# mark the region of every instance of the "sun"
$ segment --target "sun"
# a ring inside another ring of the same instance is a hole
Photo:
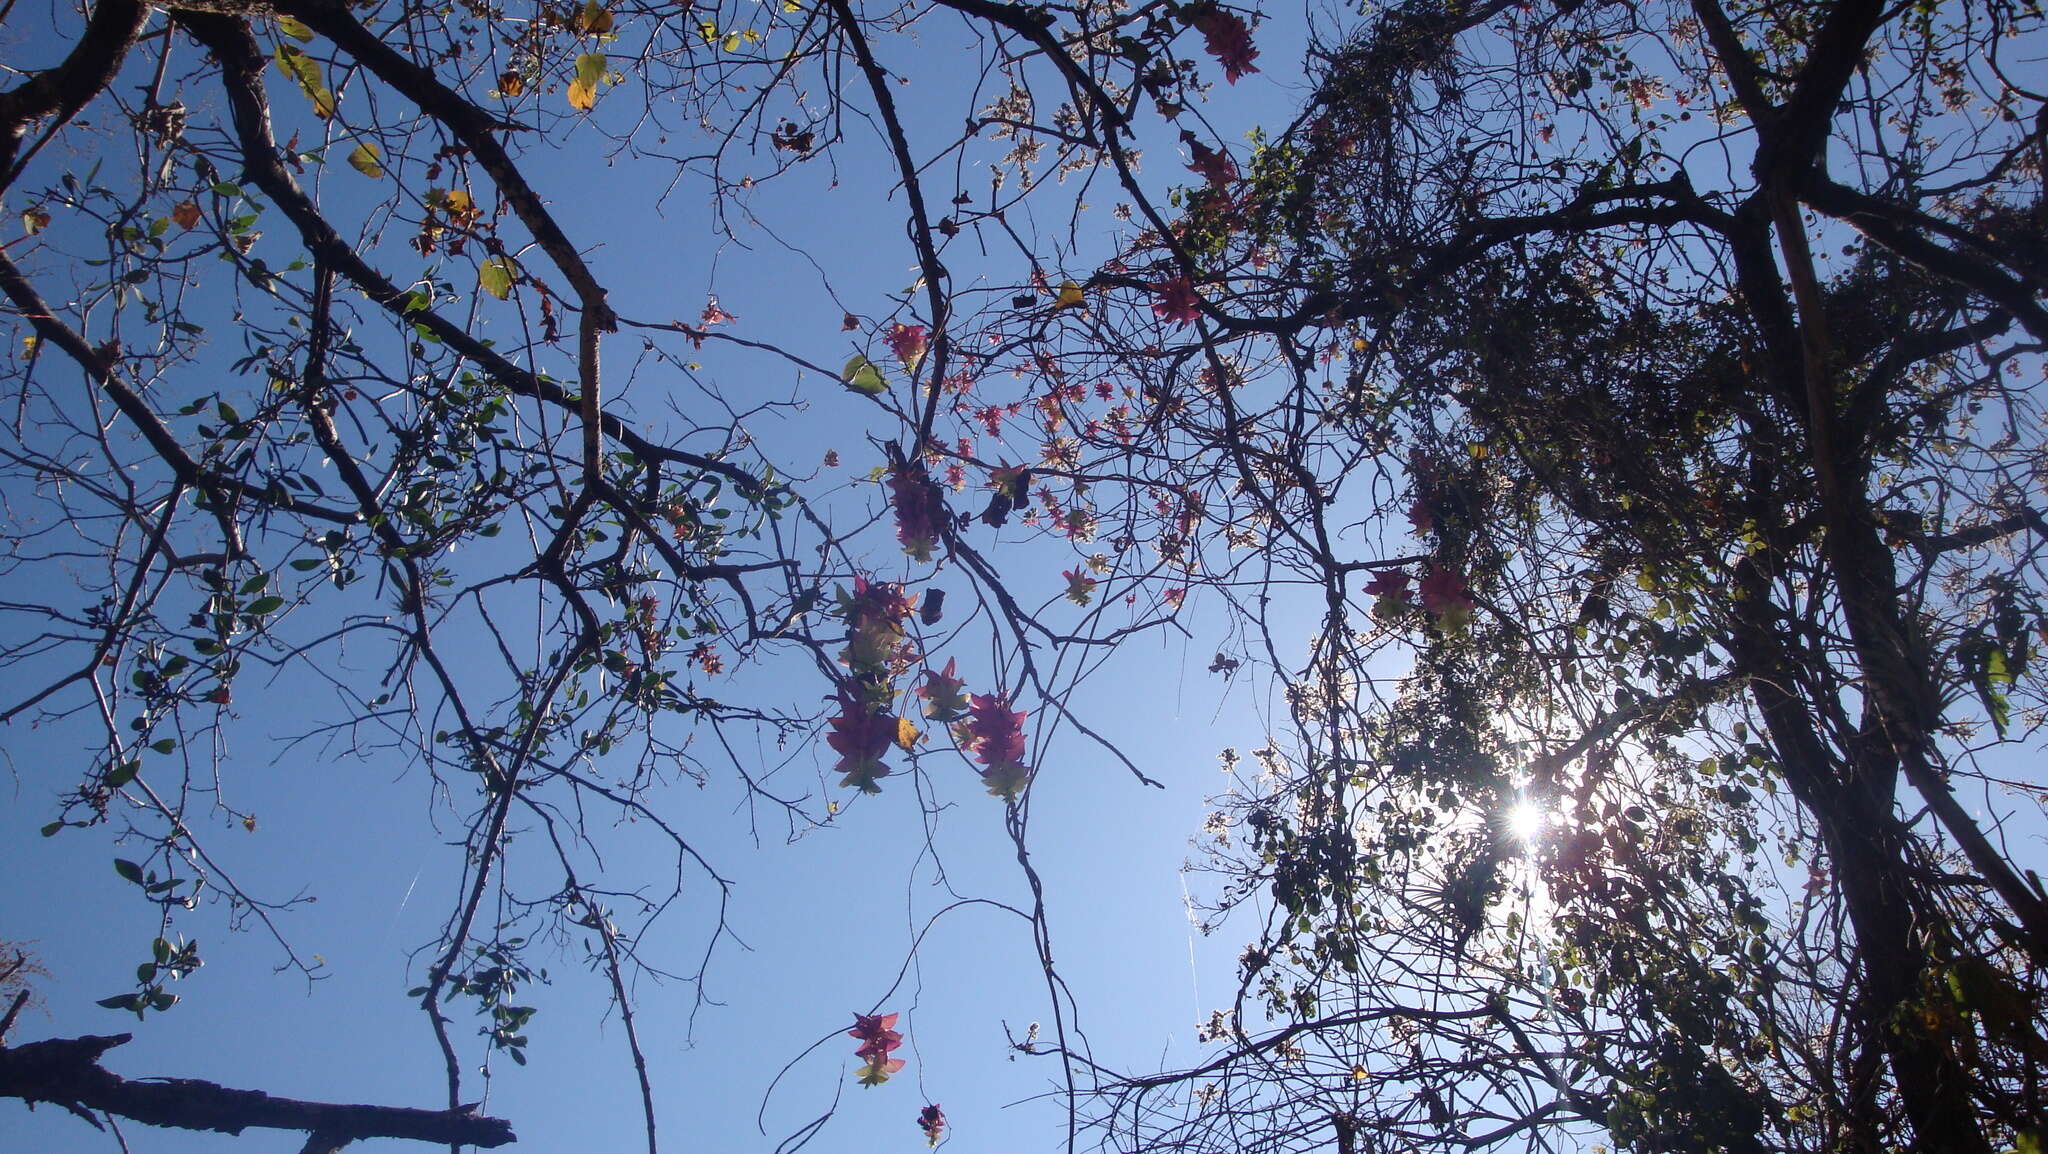
[[[1537,804],[1523,800],[1509,810],[1505,819],[1507,831],[1515,838],[1526,843],[1540,839],[1548,818],[1547,813]]]

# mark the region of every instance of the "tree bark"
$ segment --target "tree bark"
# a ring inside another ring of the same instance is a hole
[[[77,1112],[98,1111],[157,1126],[238,1134],[249,1127],[304,1131],[337,1148],[346,1142],[369,1138],[389,1138],[452,1145],[496,1147],[516,1141],[509,1121],[477,1114],[469,1107],[447,1110],[312,1102],[225,1087],[208,1081],[178,1078],[127,1079],[103,1069],[98,1062],[103,1053],[132,1039],[130,1034],[44,1040],[13,1047],[0,1046],[0,1096],[59,1105]]]

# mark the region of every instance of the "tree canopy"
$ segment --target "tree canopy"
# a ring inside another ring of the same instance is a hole
[[[84,755],[31,777],[46,837],[120,839],[116,867],[160,920],[135,985],[101,1004],[154,1018],[201,960],[182,923],[223,905],[303,971],[283,907],[234,879],[208,846],[259,815],[237,806],[230,749],[262,684],[320,686],[297,744],[422,774],[462,851],[449,912],[412,989],[445,1067],[445,1110],[282,1116],[329,1148],[379,1134],[473,1143],[476,1049],[523,1063],[541,959],[579,942],[619,1018],[654,1149],[659,1111],[634,995],[650,924],[681,907],[724,937],[728,880],[680,821],[690,781],[736,781],[755,829],[801,832],[870,820],[862,795],[944,814],[946,758],[1005,811],[1052,1029],[1013,1044],[1057,1067],[1069,1142],[1152,1152],[1611,1147],[1639,1151],[2041,1149],[2048,893],[2030,866],[2042,826],[2043,467],[2038,388],[2048,334],[2048,113],[2038,4],[1393,3],[1308,28],[1306,103],[1243,142],[1218,130],[1275,21],[1215,3],[645,6],[101,2],[0,98],[0,186],[22,235],[0,251],[14,403],[0,473],[15,525],[4,598],[8,721],[55,727]],[[1186,780],[1099,735],[1081,686],[1136,641],[1221,635],[1209,675],[1272,690],[1259,733],[1217,736],[1232,783],[1203,832],[1206,930],[1250,939],[1197,1062],[1164,1071],[1111,1068],[1074,1032],[1028,820],[1039,773],[1089,747],[1148,785]],[[888,255],[915,283],[832,286],[838,332],[796,332],[622,288],[649,224],[606,215],[606,169],[671,171],[736,251],[775,235],[775,188],[823,172],[888,191]],[[90,1081],[109,1038],[0,1048],[0,1093],[161,1122]],[[877,1005],[855,1017],[856,1080],[878,1086],[903,1068],[898,1017]],[[816,465],[774,437],[830,405],[865,420]],[[605,856],[629,823],[665,840],[663,877],[622,877]],[[35,1045],[65,1050],[74,1083],[21,1081]]]

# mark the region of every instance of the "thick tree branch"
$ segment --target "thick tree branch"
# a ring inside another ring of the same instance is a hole
[[[177,1078],[127,1079],[103,1069],[98,1061],[106,1051],[130,1041],[131,1034],[46,1040],[0,1049],[0,1096],[106,1113],[158,1126],[239,1134],[246,1129],[261,1128],[306,1131],[334,1143],[373,1138],[389,1138],[434,1143],[497,1147],[516,1141],[509,1121],[477,1114],[470,1107],[442,1110],[313,1102],[236,1089],[201,1080]]]
[[[111,84],[123,59],[146,22],[150,8],[134,0],[101,0],[90,16],[82,35],[62,64],[37,74],[18,86],[0,94],[0,189],[10,187],[21,163],[20,145],[32,122],[51,116],[60,124],[67,121]]]

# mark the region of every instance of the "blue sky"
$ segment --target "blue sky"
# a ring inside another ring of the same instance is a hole
[[[837,1115],[813,1149],[921,1149],[915,1114],[928,1101],[945,1105],[955,1152],[1048,1148],[1064,1131],[1053,1062],[1009,1053],[1002,1032],[1052,1020],[1025,922],[982,903],[955,907],[911,950],[912,939],[936,912],[961,899],[1029,902],[1001,814],[957,757],[924,758],[937,815],[928,830],[907,776],[790,843],[772,821],[753,837],[743,795],[729,779],[677,784],[659,803],[735,884],[730,939],[716,948],[700,1007],[689,983],[643,981],[634,991],[668,1149],[768,1150],[836,1103]],[[406,995],[453,900],[459,831],[421,773],[394,758],[347,759],[316,743],[284,743],[321,701],[319,687],[290,674],[238,688],[225,767],[255,832],[218,821],[208,844],[246,886],[270,899],[316,897],[278,919],[292,950],[319,963],[320,981],[278,970],[281,948],[218,909],[202,910],[181,927],[201,941],[207,966],[178,986],[182,1004],[141,1024],[92,1002],[128,988],[156,927],[110,862],[124,852],[97,829],[36,837],[79,761],[80,734],[63,725],[7,727],[0,811],[9,885],[0,890],[0,936],[30,943],[51,974],[17,1038],[137,1030],[106,1064],[126,1076],[179,1075],[318,1100],[435,1106],[442,1078],[431,1034]],[[1137,1071],[1193,1054],[1193,1023],[1230,999],[1237,935],[1195,940],[1183,906],[1182,865],[1210,794],[1225,787],[1216,752],[1264,743],[1251,687],[1204,671],[1221,641],[1221,620],[1194,600],[1184,620],[1193,638],[1155,631],[1129,644],[1075,696],[1076,710],[1168,788],[1153,791],[1070,729],[1038,747],[1029,844],[1045,885],[1053,948],[1097,1061]],[[729,331],[835,366],[853,349],[840,312],[879,317],[916,274],[874,135],[853,123],[839,153],[756,191],[745,205],[761,223],[718,236],[706,191],[654,160],[605,159],[588,132],[538,180],[629,318],[693,320],[711,292],[739,319]],[[514,1121],[524,1150],[633,1150],[642,1141],[637,1093],[602,981],[566,942],[542,963],[553,981],[521,997],[537,1006],[528,1067],[494,1061],[487,1110]],[[701,371],[731,400],[801,402],[753,428],[765,453],[799,474],[836,448],[849,484],[881,460],[862,434],[881,427],[867,401],[768,357],[710,348]],[[921,157],[956,134],[971,59],[932,28],[880,45],[883,61],[912,75],[902,100]],[[1263,72],[1215,93],[1206,113],[1227,131],[1284,123],[1298,94],[1298,14],[1260,32]],[[97,1152],[118,1147],[63,1112],[0,1102],[0,1148]],[[886,1087],[853,1085],[852,1012],[902,1012],[909,1067]],[[711,892],[696,876],[644,950],[688,973],[705,947]],[[597,829],[613,880],[673,870],[644,829]],[[1064,552],[1014,544],[996,553],[1020,588],[1056,598]],[[20,16],[3,50],[32,68],[69,15]],[[736,692],[823,694],[814,673],[757,668],[735,676]],[[648,370],[625,399],[648,418],[699,402]],[[774,781],[815,795],[832,758],[821,744],[795,752]],[[179,1154],[238,1141],[129,1126],[129,1148]],[[1145,143],[1156,189],[1187,180],[1169,134]],[[1077,264],[1106,255],[1107,204],[1081,218]],[[981,270],[956,248],[954,276],[1014,283],[1024,272],[1000,252]],[[1049,185],[1036,225],[1050,234],[1066,227],[1062,189]],[[332,164],[322,176],[329,198],[346,198],[357,175]],[[874,491],[851,483],[836,508],[867,507]],[[631,359],[634,338],[622,333],[607,345],[614,366]],[[824,1037],[765,1100],[775,1072]],[[250,1134],[240,1148],[274,1149],[292,1138]],[[51,153],[41,178],[87,158]],[[8,597],[43,596],[14,578]],[[456,1038],[473,1042],[458,1004]],[[605,97],[625,106],[630,81]],[[880,573],[909,563],[883,554]]]

